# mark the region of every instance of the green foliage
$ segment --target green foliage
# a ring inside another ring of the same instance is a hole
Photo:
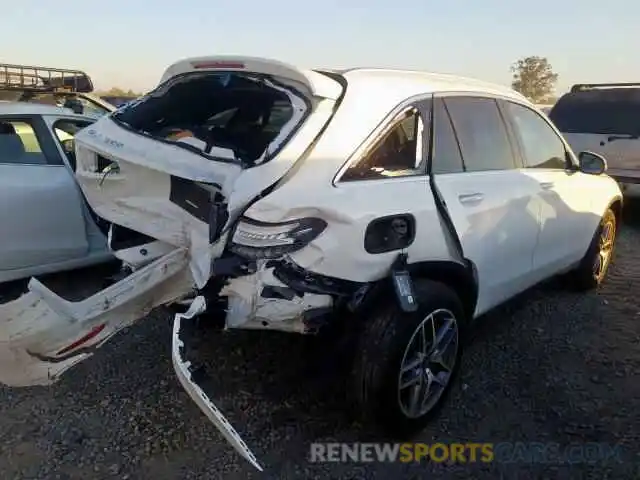
[[[142,93],[135,92],[131,89],[127,90],[117,87],[113,87],[106,91],[95,92],[100,96],[124,97],[136,98],[142,95]]]
[[[519,60],[511,66],[511,71],[513,75],[512,88],[525,96],[535,103],[546,103],[553,98],[554,89],[558,79],[558,75],[553,71],[552,67],[547,58],[535,56],[530,56]]]

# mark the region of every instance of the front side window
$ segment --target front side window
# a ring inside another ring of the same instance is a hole
[[[114,113],[111,118],[126,128],[160,140],[170,141],[214,160],[220,159],[236,162],[246,168],[260,164],[269,159],[288,140],[290,132],[301,123],[307,110],[305,102],[292,91],[262,77],[243,73],[208,72],[189,74],[172,78],[148,94],[129,103]]]
[[[490,98],[459,96],[461,97],[449,97],[444,100],[452,121],[461,149],[465,167],[467,172],[515,169],[516,166],[506,127],[495,100]]]
[[[403,113],[391,123],[389,127],[379,140],[372,145],[359,160],[350,166],[341,177],[341,181],[368,180],[404,176],[419,175],[422,171],[422,134],[424,130],[422,119],[417,109],[411,108]]]
[[[521,142],[524,156],[525,166],[529,168],[566,169],[566,152],[564,144],[556,133],[540,115],[531,109],[521,105],[506,101],[506,110],[513,120],[516,132]]]
[[[46,158],[42,150],[33,126],[29,121],[23,120],[4,119],[0,118],[0,163],[5,164],[14,164],[43,165],[47,163]]]

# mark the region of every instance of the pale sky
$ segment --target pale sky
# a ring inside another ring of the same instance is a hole
[[[640,23],[640,2],[629,0],[537,0],[526,2],[521,0],[445,1],[417,0],[389,1],[376,0],[274,1],[156,0],[65,0],[34,0],[26,1],[0,0],[1,62],[83,69],[90,75],[99,90],[116,86],[146,91],[155,85],[168,65],[181,58],[198,55],[237,54],[269,57],[310,67],[382,66],[461,74],[506,84],[511,81],[509,66],[519,58],[531,55],[546,56],[559,76],[559,92],[576,82],[640,81],[640,37],[636,29]]]

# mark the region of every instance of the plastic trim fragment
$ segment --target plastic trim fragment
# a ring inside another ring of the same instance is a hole
[[[234,428],[207,395],[194,380],[190,370],[191,362],[183,358],[185,345],[180,336],[182,321],[191,319],[206,310],[206,302],[204,296],[196,296],[185,314],[175,314],[172,337],[172,361],[177,376],[184,389],[207,417],[218,429],[227,441],[249,462],[260,471],[264,471],[252,452]]]

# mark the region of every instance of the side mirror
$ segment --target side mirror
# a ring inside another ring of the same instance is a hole
[[[583,151],[578,154],[579,166],[581,172],[594,175],[601,175],[607,171],[607,164],[606,159],[602,156],[593,152],[587,151]]]

